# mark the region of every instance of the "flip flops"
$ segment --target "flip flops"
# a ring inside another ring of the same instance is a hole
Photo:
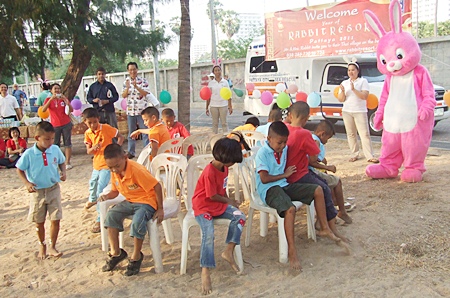
[[[375,158],[372,158],[368,160],[369,163],[373,163],[378,164],[379,162],[379,160]]]

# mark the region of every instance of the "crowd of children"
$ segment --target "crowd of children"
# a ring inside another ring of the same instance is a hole
[[[296,249],[294,231],[296,208],[292,201],[299,201],[308,205],[314,202],[317,218],[317,234],[330,239],[347,250],[350,241],[337,230],[335,221],[336,215],[349,225],[352,221],[345,208],[341,181],[339,177],[322,171],[336,172],[336,167],[326,162],[324,145],[335,133],[331,123],[323,120],[312,134],[303,128],[309,116],[309,106],[303,102],[297,102],[290,106],[286,122],[281,122],[282,114],[278,108],[270,112],[267,124],[261,126],[257,117],[249,117],[244,125],[233,130],[228,137],[219,139],[212,149],[213,160],[203,171],[197,183],[192,201],[194,214],[202,233],[200,260],[202,287],[202,294],[209,294],[212,290],[210,269],[215,267],[213,218],[231,219],[226,240],[227,245],[222,256],[237,273],[240,269],[233,258],[234,247],[239,244],[246,217],[238,208],[240,203],[227,196],[228,168],[246,158],[250,150],[241,131],[259,131],[267,136],[255,156],[257,189],[264,203],[277,210],[279,216],[283,217],[288,249],[288,259],[292,270],[302,270]],[[129,159],[121,147],[124,138],[115,127],[100,123],[100,118],[96,109],[88,108],[83,111],[83,120],[87,127],[84,138],[87,154],[93,155],[93,169],[89,184],[89,196],[84,209],[91,208],[99,202],[112,199],[121,194],[127,199],[108,210],[105,222],[111,247],[103,271],[110,271],[129,256],[123,248],[119,248],[118,233],[123,231],[123,219],[132,215],[130,234],[134,239],[134,247],[125,272],[127,276],[138,274],[144,256],[141,251],[143,241],[147,231],[147,222],[153,218],[160,222],[164,219],[162,187],[145,167]],[[0,141],[0,166],[17,167],[18,174],[33,198],[30,204],[29,219],[35,223],[39,242],[39,260],[50,256],[59,257],[63,254],[55,248],[62,216],[60,182],[66,179],[65,157],[57,146],[53,145],[55,130],[51,123],[43,121],[36,126],[35,145],[28,149],[17,128],[10,129],[10,140],[5,144]],[[129,134],[133,139],[142,134],[148,135],[151,149],[150,159],[155,157],[161,144],[173,138],[190,136],[188,130],[180,123],[175,120],[175,112],[169,108],[162,110],[161,121],[158,109],[148,106],[140,113],[147,129],[139,129]],[[45,220],[47,213],[51,222],[49,250],[45,238]],[[94,234],[100,232],[100,224],[98,216],[91,230]],[[108,183],[112,183],[109,193],[101,195]],[[187,153],[193,155],[193,150]]]

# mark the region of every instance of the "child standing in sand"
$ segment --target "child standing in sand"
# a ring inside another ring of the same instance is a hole
[[[318,220],[321,224],[321,229],[317,234],[328,237],[333,240],[338,242],[341,240],[335,236],[328,226],[326,216],[324,197],[322,188],[316,184],[308,184],[298,183],[288,184],[287,178],[297,171],[295,165],[285,168],[286,164],[288,147],[286,145],[290,131],[282,121],[275,121],[270,125],[267,139],[257,153],[255,158],[257,175],[256,176],[257,189],[260,196],[264,203],[277,210],[278,215],[285,219],[284,224],[288,248],[288,257],[291,268],[295,270],[301,270],[300,262],[297,255],[294,232],[296,207],[291,201],[299,201],[309,206],[314,199]]]
[[[86,108],[82,114],[84,122],[88,128],[85,132],[84,142],[86,146],[87,154],[93,154],[93,169],[90,181],[89,182],[89,198],[85,205],[85,209],[88,209],[97,204],[97,200],[100,194],[110,181],[111,173],[106,164],[103,154],[104,150],[108,145],[113,143],[113,139],[117,137],[117,144],[121,146],[125,138],[119,133],[118,129],[106,124],[100,124],[100,116],[96,108]],[[91,228],[92,233],[100,233],[100,218],[98,214],[96,221]],[[99,211],[97,205],[97,214]]]
[[[202,237],[200,259],[202,285],[202,292],[204,295],[212,293],[212,288],[210,274],[210,269],[216,266],[214,255],[214,231],[213,218],[225,218],[231,220],[226,241],[227,245],[226,248],[222,254],[222,258],[229,262],[233,270],[239,273],[240,269],[234,260],[234,252],[235,246],[240,244],[240,239],[242,231],[246,218],[244,214],[238,209],[239,203],[227,196],[226,191],[228,176],[228,168],[237,162],[242,162],[242,156],[241,147],[237,141],[227,138],[222,138],[217,141],[213,148],[213,153],[214,159],[203,171],[197,183],[192,201],[195,218],[200,226],[202,233]]]
[[[36,142],[34,146],[24,152],[16,165],[19,177],[24,183],[29,193],[33,193],[30,202],[30,207],[28,219],[36,224],[36,229],[39,241],[39,249],[38,258],[42,260],[47,257],[47,252],[50,256],[59,257],[63,254],[56,249],[56,244],[60,227],[60,221],[62,217],[61,194],[58,182],[66,180],[66,175],[65,158],[58,146],[53,145],[55,134],[55,128],[48,122],[42,121],[36,127],[35,136]],[[47,251],[45,236],[45,220],[47,212],[51,221],[50,234],[50,249]]]

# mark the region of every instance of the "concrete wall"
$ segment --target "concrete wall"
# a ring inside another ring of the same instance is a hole
[[[446,36],[444,37],[428,38],[419,40],[419,44],[422,51],[422,55],[421,64],[428,68],[429,71],[434,84],[439,85],[443,87],[448,90],[450,89],[450,36]]]

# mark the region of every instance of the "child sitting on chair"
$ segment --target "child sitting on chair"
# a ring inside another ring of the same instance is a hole
[[[239,143],[234,140],[227,138],[222,138],[217,141],[213,148],[213,152],[214,159],[203,171],[197,183],[192,200],[194,214],[202,232],[202,237],[200,259],[202,285],[202,292],[204,295],[212,293],[210,273],[210,268],[215,268],[216,265],[214,255],[214,230],[213,219],[218,218],[223,218],[231,220],[226,241],[227,245],[221,256],[230,264],[233,270],[239,273],[240,269],[234,260],[234,250],[236,245],[240,245],[240,238],[246,219],[245,215],[238,209],[239,205],[236,201],[231,199],[227,196],[226,191],[228,176],[228,168],[234,164],[242,162],[243,157]]]
[[[322,179],[325,180],[331,190],[332,197],[334,205],[338,206],[339,210],[337,216],[342,219],[346,224],[351,224],[353,219],[349,216],[345,207],[342,184],[340,177],[320,171],[321,170],[329,171],[335,173],[337,168],[333,165],[329,165],[325,156],[325,145],[330,138],[335,134],[333,124],[327,120],[322,120],[318,125],[312,135],[313,138],[319,147],[320,151],[317,157],[317,160],[309,162],[309,169]]]
[[[244,125],[239,126],[233,129],[233,131],[255,131],[255,130],[260,124],[260,122],[258,118],[256,117],[249,117],[246,121]]]
[[[128,264],[125,274],[127,276],[135,275],[139,273],[144,256],[141,251],[143,242],[147,231],[147,222],[153,219],[161,223],[164,218],[163,202],[162,195],[162,188],[158,181],[154,178],[146,168],[134,161],[127,159],[125,153],[118,144],[109,144],[104,151],[104,157],[107,165],[111,172],[111,190],[108,194],[100,196],[98,200],[99,202],[113,199],[121,194],[127,199],[112,207],[107,213],[105,221],[105,226],[108,230],[108,238],[111,249],[108,255],[108,259],[102,268],[102,272],[111,271],[123,260],[127,258],[128,254],[124,249],[119,248],[119,232],[123,232],[123,221],[127,216],[132,216],[132,222],[130,228],[130,236],[134,238],[134,249]]]
[[[151,160],[157,155],[159,146],[160,146],[166,141],[170,139],[170,134],[166,126],[160,121],[160,117],[158,109],[154,107],[146,107],[141,113],[142,118],[144,122],[144,125],[148,127],[148,129],[140,129],[136,130],[130,134],[131,138],[135,139],[142,133],[149,135],[149,140],[151,148],[151,154],[149,158]]]
[[[167,127],[167,128],[172,139],[182,137],[186,139],[186,138],[190,136],[189,132],[183,124],[178,121],[174,121],[176,117],[174,111],[170,108],[165,108],[162,112],[162,120]],[[188,149],[188,158],[194,155],[194,150],[192,144]]]
[[[268,123],[263,125],[258,126],[255,130],[255,131],[260,132],[265,136],[267,137],[269,129],[270,126],[272,122],[278,121],[282,121],[282,111],[279,109],[272,109],[269,114],[268,119]]]
[[[88,128],[85,132],[84,142],[86,146],[87,154],[93,155],[93,169],[89,183],[89,198],[85,205],[86,210],[97,204],[97,200],[99,196],[110,181],[111,174],[109,169],[106,164],[103,154],[104,150],[108,145],[113,143],[113,139],[117,137],[117,144],[122,145],[124,138],[119,132],[118,129],[106,124],[100,124],[100,116],[96,108],[87,108],[82,112],[83,120]],[[92,233],[100,233],[100,219],[98,215],[96,220],[91,229]],[[99,211],[97,205],[97,213]]]

